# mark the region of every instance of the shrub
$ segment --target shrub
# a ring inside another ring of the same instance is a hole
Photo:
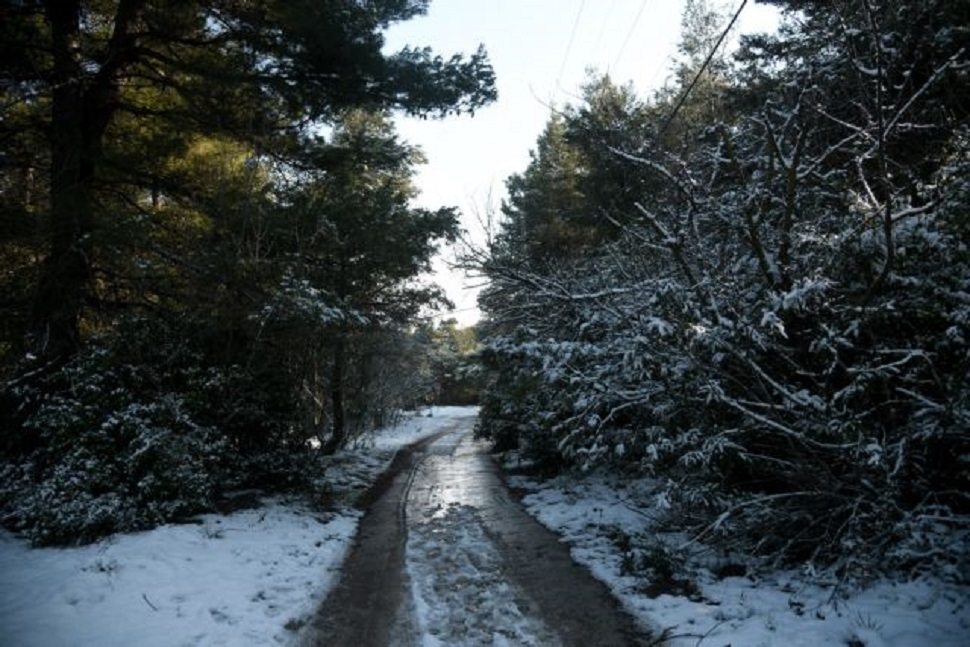
[[[30,454],[23,462],[10,461],[4,468],[4,483],[0,492],[5,521],[37,544],[84,543],[113,532],[143,529],[210,509],[218,486],[225,441],[215,430],[198,425],[187,416],[180,398],[169,393],[152,403],[131,402],[108,412],[78,398],[52,397],[39,407],[26,426],[44,439],[44,447]]]
[[[287,421],[273,407],[281,406],[271,389],[260,389],[255,376],[239,366],[214,366],[193,341],[191,326],[157,320],[134,319],[121,323],[112,334],[91,340],[85,350],[61,368],[33,381],[17,383],[8,389],[9,401],[17,403],[14,412],[5,411],[5,418],[17,421],[8,432],[7,444],[0,466],[0,512],[3,523],[40,545],[88,542],[114,532],[146,529],[212,509],[223,490],[255,486],[270,489],[290,489],[309,482],[313,475],[307,446],[285,435]]]

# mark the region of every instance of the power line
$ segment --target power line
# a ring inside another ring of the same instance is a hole
[[[624,40],[614,62],[613,67],[616,68],[620,61],[639,21],[644,11],[647,4],[647,0],[643,0],[634,20],[624,39]]]
[[[610,19],[616,4],[617,0],[612,0],[606,13],[596,39],[593,50],[595,56],[599,54],[599,47],[601,43]]]
[[[556,91],[560,88],[561,79],[565,69],[573,45],[585,4],[585,0],[581,0],[579,8],[575,18],[569,40],[567,46],[556,81]]]
[[[685,102],[687,98],[712,60],[715,54],[724,40],[732,29],[746,5],[748,0],[742,0],[741,4],[734,15],[727,27],[722,33],[690,84],[681,96],[673,111],[667,119],[659,132],[659,136],[663,135]]]
[[[647,88],[651,88],[655,85],[658,78],[664,70],[673,60],[673,54],[669,52],[657,67],[651,76],[648,82]]]

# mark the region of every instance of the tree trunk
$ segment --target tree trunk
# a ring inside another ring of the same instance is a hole
[[[89,235],[91,228],[90,197],[90,178],[93,168],[91,161],[84,161],[84,101],[80,63],[78,57],[80,34],[80,13],[79,2],[48,2],[47,15],[50,24],[54,67],[50,132],[51,143],[49,249],[35,297],[29,347],[39,359],[59,361],[75,352],[79,343],[78,327],[84,290],[90,276]]]
[[[50,0],[44,4],[51,33],[51,48],[53,59],[50,141],[51,145],[49,248],[35,296],[28,347],[36,358],[46,363],[58,364],[76,352],[80,344],[79,327],[85,295],[91,279],[92,234],[95,227],[93,185],[96,168],[100,159],[104,134],[117,109],[124,69],[134,60],[136,43],[131,31],[146,0],[121,0],[115,16],[114,29],[102,65],[93,76],[86,72],[81,60],[81,10],[79,0]]]
[[[331,435],[327,443],[322,449],[324,454],[332,454],[343,446],[346,441],[346,436],[344,402],[344,381],[343,377],[344,369],[344,342],[343,335],[339,335],[335,345],[334,350],[330,389],[332,413],[332,426]]]

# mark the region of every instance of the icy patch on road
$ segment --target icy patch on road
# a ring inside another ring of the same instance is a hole
[[[439,407],[435,406],[416,412],[405,412],[398,423],[390,427],[363,434],[354,440],[351,446],[328,458],[326,471],[321,480],[321,484],[332,492],[335,507],[351,506],[375,481],[390,465],[397,452],[406,446],[461,424],[470,424],[478,414],[478,407]]]
[[[394,426],[364,435],[361,439],[361,444],[372,447],[377,450],[394,452],[406,445],[453,426],[460,421],[470,421],[477,417],[480,407],[434,406],[417,412],[412,412],[405,414],[405,418]]]
[[[473,507],[451,504],[443,512],[437,511],[422,523],[416,520],[409,533],[406,556],[408,575],[411,581],[415,632],[419,637],[412,644],[428,647],[448,645],[537,646],[551,646],[560,644],[556,636],[538,620],[528,616],[535,615],[525,595],[507,580],[499,554],[486,535]]]

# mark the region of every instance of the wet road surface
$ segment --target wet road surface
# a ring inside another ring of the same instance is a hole
[[[360,524],[356,542],[344,565],[342,578],[322,607],[314,622],[315,635],[305,644],[325,647],[409,647],[413,645],[513,645],[614,646],[650,644],[648,637],[638,631],[631,617],[623,613],[604,585],[571,560],[566,546],[525,512],[507,490],[485,445],[472,439],[473,417],[458,421],[454,427],[400,451],[389,471],[366,498],[367,510]]]

